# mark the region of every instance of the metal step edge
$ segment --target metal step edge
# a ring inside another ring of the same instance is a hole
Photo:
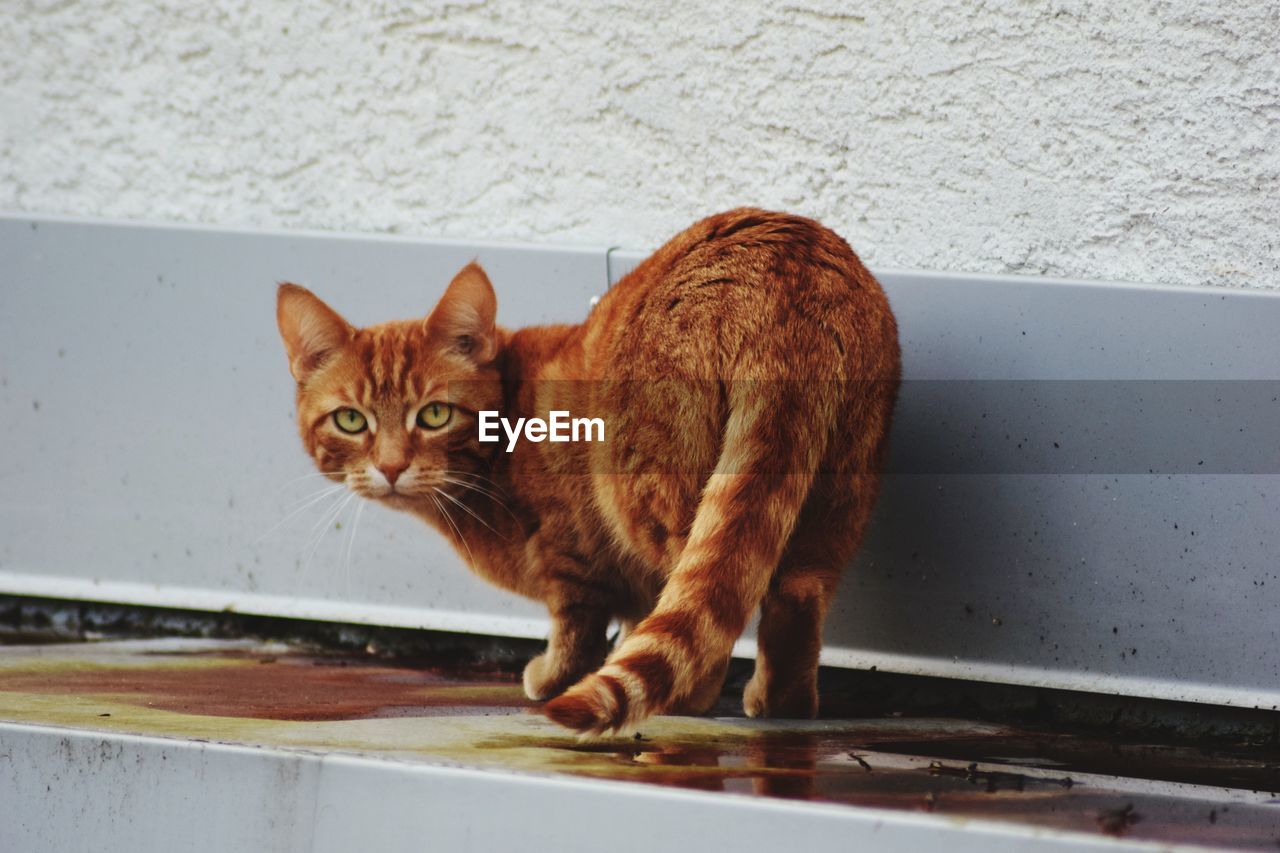
[[[526,849],[648,851],[655,849],[776,850],[780,840],[805,851],[847,850],[854,846],[885,851],[944,849],[951,851],[1051,851],[1195,849],[986,821],[870,808],[770,800],[741,795],[722,795],[616,782],[540,776],[329,753],[98,732],[0,722],[0,801],[10,817],[0,823],[0,849],[43,851],[255,850],[324,853],[364,849],[383,851]]]

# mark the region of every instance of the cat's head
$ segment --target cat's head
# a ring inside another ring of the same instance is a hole
[[[425,318],[356,328],[307,289],[293,284],[279,285],[277,319],[297,389],[298,424],[304,445],[322,472],[362,496],[401,505],[430,500],[480,472],[485,456],[478,442],[476,412],[500,408],[501,387],[495,362],[502,344],[502,331],[495,326],[496,298],[485,272],[473,262],[457,274],[434,310]]]

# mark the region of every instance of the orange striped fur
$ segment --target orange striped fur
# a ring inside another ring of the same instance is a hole
[[[496,300],[484,271],[473,263],[459,272],[429,317],[355,329],[306,289],[282,284],[277,315],[297,387],[299,432],[320,469],[365,497],[417,515],[441,531],[482,578],[547,604],[553,624],[547,650],[525,667],[524,688],[557,723],[586,734],[622,730],[660,713],[704,713],[719,697],[732,646],[757,608],[761,614],[757,666],[743,699],[752,716],[812,717],[817,711],[816,674],[822,626],[837,581],[862,538],[876,493],[901,368],[896,325],[883,291],[842,238],[809,219],[743,208],[704,219],[671,240],[615,286],[582,324],[507,330],[495,325]],[[478,441],[476,412],[496,409],[509,418],[547,415],[553,408],[606,420],[607,441],[562,444],[519,442],[513,452]],[[452,404],[452,417],[444,428],[425,429],[414,416],[433,400]],[[368,427],[355,435],[336,427],[334,413],[347,407],[360,412]],[[613,649],[606,633],[615,620],[628,629]]]

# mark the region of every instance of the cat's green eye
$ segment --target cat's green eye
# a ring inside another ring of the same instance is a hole
[[[333,417],[335,423],[340,430],[349,434],[357,434],[367,430],[367,421],[364,415],[355,409],[345,408],[334,412]]]
[[[452,406],[446,403],[438,402],[431,402],[422,408],[417,415],[417,424],[424,429],[440,429],[448,423],[452,414]]]

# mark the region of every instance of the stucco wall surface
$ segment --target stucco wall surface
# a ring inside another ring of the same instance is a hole
[[[728,0],[611,3],[589,0],[462,2],[160,2],[156,0],[5,0],[0,9],[0,207],[23,211],[244,225],[653,246],[700,214],[742,203],[793,209],[837,227],[873,265],[965,271],[1039,273],[1117,280],[1280,288],[1280,4],[1276,0],[974,3],[934,0],[888,3]]]

